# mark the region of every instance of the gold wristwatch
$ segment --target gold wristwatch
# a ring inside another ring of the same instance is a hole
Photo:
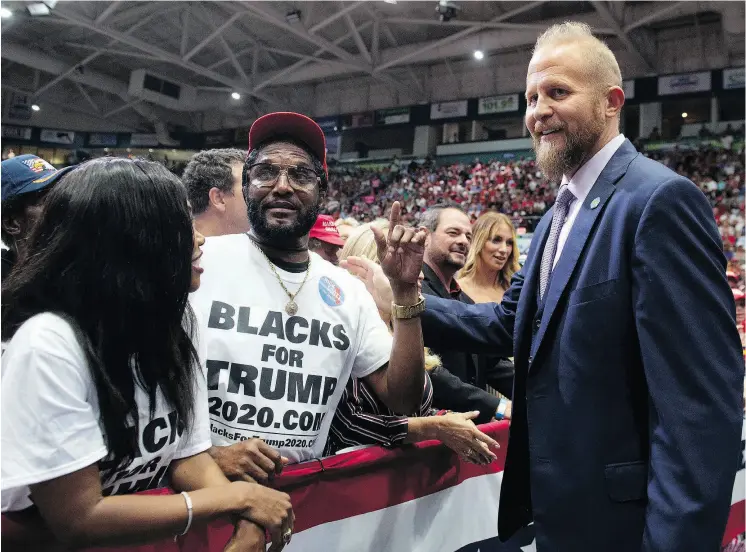
[[[405,306],[398,305],[392,302],[392,308],[391,313],[392,319],[410,319],[419,316],[425,309],[425,300],[423,296],[419,294],[419,300],[415,305]]]

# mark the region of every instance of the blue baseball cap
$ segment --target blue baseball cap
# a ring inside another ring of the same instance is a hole
[[[0,168],[1,197],[3,201],[19,195],[40,190],[53,184],[62,176],[74,167],[67,167],[59,170],[38,156],[30,154],[24,154],[2,161]]]

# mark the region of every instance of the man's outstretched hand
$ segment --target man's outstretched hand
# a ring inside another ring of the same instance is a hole
[[[388,235],[384,236],[383,232],[373,224],[371,228],[376,242],[378,259],[383,272],[391,280],[392,288],[416,286],[422,268],[427,232],[424,228],[410,228],[401,224],[401,206],[398,201],[393,203],[390,214]]]

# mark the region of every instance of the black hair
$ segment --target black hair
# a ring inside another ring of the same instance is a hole
[[[244,164],[244,168],[242,178],[242,184],[245,188],[247,184],[247,168],[254,163],[263,149],[273,143],[280,142],[289,143],[300,148],[310,156],[314,170],[320,178],[319,190],[322,194],[326,192],[328,185],[328,178],[321,159],[303,142],[294,137],[287,135],[278,135],[272,137],[257,145],[254,149],[250,150]]]
[[[181,429],[191,428],[195,402],[194,383],[199,374],[197,355],[191,340],[195,320],[187,302],[191,279],[191,259],[193,252],[193,229],[186,191],[179,179],[159,163],[108,157],[89,161],[65,176],[47,195],[41,215],[28,238],[27,252],[2,286],[1,338],[8,341],[26,320],[44,311],[59,314],[70,323],[85,354],[96,389],[105,441],[110,453],[107,464],[119,467],[136,457],[137,442],[128,426],[139,431],[135,389],[139,384],[149,396],[151,417],[156,409],[156,393],[160,389],[167,404],[176,411]]]
[[[237,163],[242,166],[246,157],[246,152],[235,148],[225,148],[202,151],[194,155],[187,164],[182,176],[182,181],[188,190],[189,198],[194,214],[202,214],[209,205],[209,192],[214,186],[224,192],[232,192],[233,185],[232,166]]]
[[[464,214],[467,214],[462,207],[457,203],[453,202],[444,202],[435,205],[427,209],[422,215],[419,221],[419,224],[427,229],[431,233],[436,231],[439,223],[441,214],[446,210],[451,209],[456,210]]]

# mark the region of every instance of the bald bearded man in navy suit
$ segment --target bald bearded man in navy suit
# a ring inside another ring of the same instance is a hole
[[[514,356],[515,372],[511,429],[499,507],[499,533],[503,541],[533,520],[538,552],[718,551],[726,523],[739,456],[743,411],[744,362],[735,320],[735,303],[725,275],[726,263],[712,209],[702,192],[689,180],[640,154],[619,131],[619,115],[624,103],[621,75],[614,54],[582,24],[569,23],[550,28],[538,40],[528,70],[526,124],[534,141],[539,166],[549,179],[561,182],[556,202],[537,227],[525,266],[515,277],[502,303],[469,305],[428,296],[422,319],[425,343],[467,352]]]

